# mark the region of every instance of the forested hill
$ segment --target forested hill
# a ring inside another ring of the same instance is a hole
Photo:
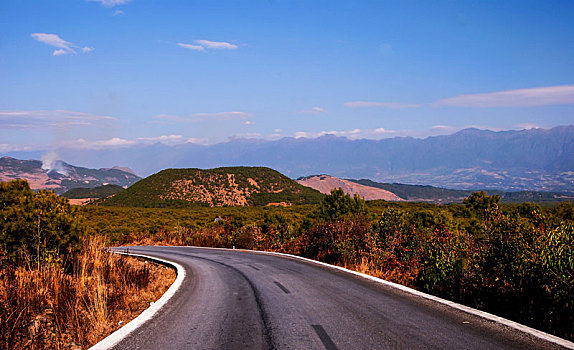
[[[263,167],[225,167],[212,169],[167,169],[143,179],[127,189],[104,201],[102,205],[115,206],[149,207],[232,206],[268,205],[287,206],[296,204],[317,203],[321,200],[323,195],[317,191],[303,186],[272,169]]]

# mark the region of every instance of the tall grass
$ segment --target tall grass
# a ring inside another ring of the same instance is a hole
[[[44,264],[38,268],[35,264],[27,264],[23,258],[23,263],[15,265],[6,260],[2,261],[2,269],[0,273],[0,348],[9,349],[77,349],[89,347],[123,324],[127,323],[133,314],[137,314],[148,306],[150,301],[156,301],[175,278],[175,274],[172,270],[132,258],[122,257],[104,250],[103,240],[94,237],[85,243],[80,253],[67,263],[53,262]]]

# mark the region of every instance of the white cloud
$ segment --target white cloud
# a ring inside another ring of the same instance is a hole
[[[191,139],[186,139],[181,135],[160,135],[162,136],[150,137],[141,137],[133,139],[128,139],[117,137],[101,140],[86,140],[81,138],[71,141],[65,141],[61,142],[56,146],[59,148],[68,148],[91,149],[99,149],[114,148],[127,147],[137,145],[142,145],[158,143],[169,145],[184,144],[182,143],[190,142]]]
[[[197,45],[188,44],[182,43],[177,43],[177,45],[183,48],[189,49],[197,51],[205,51],[205,49],[203,46]]]
[[[85,53],[93,51],[94,49],[86,46],[80,49],[76,44],[67,41],[61,38],[57,34],[41,33],[33,33],[29,36],[35,40],[40,42],[58,48],[52,52],[52,56],[58,56],[66,54],[76,54],[78,49]]]
[[[299,113],[304,114],[318,114],[327,113],[328,111],[323,108],[315,106],[309,109],[299,111]]]
[[[58,56],[63,55],[69,52],[65,51],[67,50],[61,49],[57,49],[53,51],[52,55],[54,56]]]
[[[124,11],[117,9],[112,13],[112,16],[116,16],[123,15],[124,13]]]
[[[237,45],[226,42],[219,42],[207,40],[195,40],[194,42],[206,48],[213,49],[229,49],[231,50],[236,49],[239,47]]]
[[[309,132],[300,131],[295,133],[294,136],[296,138],[315,138],[327,135],[332,135],[341,137],[345,137],[351,139],[377,139],[382,137],[380,136],[395,134],[398,132],[394,130],[388,130],[384,128],[377,128],[375,129],[357,129],[337,131],[333,130],[329,131]]]
[[[456,96],[436,101],[432,105],[438,107],[445,106],[468,107],[524,107],[548,105],[559,104],[574,104],[574,85],[562,85],[558,86],[511,90],[489,93],[472,94]]]
[[[245,125],[253,125],[256,123],[253,121],[248,120],[242,123]]]
[[[115,137],[110,139],[102,140],[88,141],[82,138],[72,141],[68,141],[60,142],[58,145],[59,148],[68,148],[91,149],[98,149],[113,148],[129,146],[136,144],[136,141]]]
[[[31,36],[34,39],[45,44],[55,47],[60,48],[62,51],[67,52],[75,53],[74,49],[76,46],[72,43],[64,40],[55,34],[41,33],[32,33]]]
[[[205,40],[193,40],[194,44],[182,43],[177,43],[178,46],[188,49],[198,51],[204,51],[207,49],[224,49],[231,50],[239,48],[237,45],[226,42],[220,42]]]
[[[523,123],[515,125],[515,126],[520,129],[538,129],[542,128],[542,127],[536,124],[530,123]]]
[[[37,146],[27,145],[6,144],[0,144],[0,153],[4,153],[22,151],[31,151],[36,150],[39,148]]]
[[[375,107],[381,107],[398,109],[411,108],[419,108],[423,105],[415,104],[404,103],[390,102],[384,102],[362,101],[353,101],[351,102],[347,102],[343,104],[346,107],[352,108]]]
[[[383,128],[378,128],[372,131],[374,132],[372,133],[377,134],[395,134],[396,132],[396,130],[390,130]]]
[[[440,131],[452,131],[457,130],[457,128],[447,125],[433,125],[431,128],[431,130]]]
[[[173,135],[165,135],[154,137],[142,137],[135,139],[138,141],[145,142],[149,142],[156,143],[154,142],[169,143],[181,143],[183,139],[183,135],[175,135],[171,134]]]
[[[107,7],[113,7],[126,4],[132,0],[88,0],[86,1],[93,2],[97,2],[101,4],[102,6]]]
[[[165,123],[167,124],[171,122],[190,122],[190,120],[178,116],[165,114],[161,114],[153,117],[154,121],[151,123]],[[164,122],[161,121],[166,121]]]
[[[30,111],[0,111],[0,128],[21,129],[47,128],[58,129],[63,129],[77,127],[111,127],[118,119],[108,116],[103,116],[86,113],[62,110],[32,110]]]
[[[190,143],[202,145],[207,145],[209,140],[208,138],[188,138],[186,141],[186,143]]]

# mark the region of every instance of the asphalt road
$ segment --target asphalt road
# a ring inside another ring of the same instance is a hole
[[[250,252],[184,247],[130,247],[128,251],[162,258],[179,263],[186,269],[186,277],[180,289],[156,315],[118,344],[114,349],[405,349],[553,349],[559,347],[510,328],[420,297],[340,271],[293,259]]]

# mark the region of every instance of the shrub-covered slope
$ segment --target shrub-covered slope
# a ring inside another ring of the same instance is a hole
[[[315,190],[303,186],[274,170],[263,167],[225,167],[212,169],[167,169],[143,179],[115,196],[104,201],[102,205],[117,206],[148,207],[228,206],[271,205],[283,205],[287,206],[295,204],[316,203],[321,200],[322,194]]]
[[[98,198],[106,198],[116,194],[124,190],[123,186],[108,184],[106,185],[100,186],[93,188],[73,188],[60,195],[69,199],[75,199]]]

